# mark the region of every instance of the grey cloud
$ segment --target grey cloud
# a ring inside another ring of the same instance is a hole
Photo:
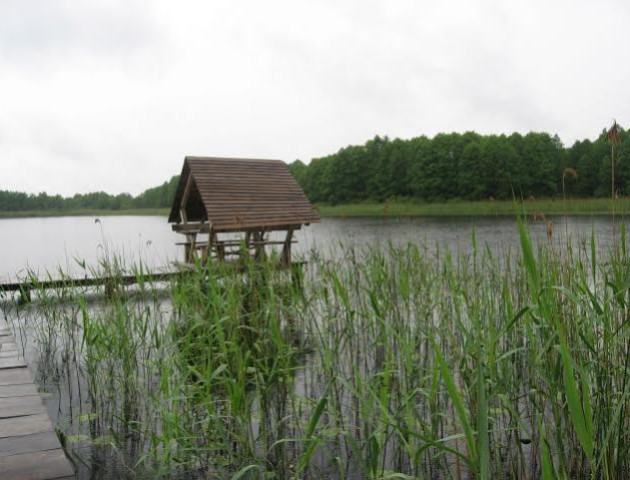
[[[125,56],[142,49],[149,49],[159,45],[161,36],[149,9],[142,8],[142,3],[135,0],[115,1],[29,0],[3,0],[0,4],[0,57],[13,64],[24,64],[64,60],[76,54],[87,54],[104,57]]]

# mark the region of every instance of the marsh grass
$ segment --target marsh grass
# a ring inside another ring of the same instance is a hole
[[[132,294],[123,288],[106,300],[95,300],[88,291],[39,292],[31,305],[3,302],[4,315],[25,331],[40,359],[38,371],[54,373],[46,384],[59,390],[60,425],[69,452],[82,466],[82,475],[103,468],[110,477],[255,478],[427,479],[440,478],[627,478],[630,471],[630,371],[629,307],[630,267],[624,229],[614,250],[599,252],[596,236],[557,248],[551,243],[533,247],[524,224],[519,223],[521,250],[497,257],[487,248],[478,248],[473,236],[470,252],[456,255],[411,244],[400,247],[346,249],[332,261],[311,253],[302,288],[295,287],[288,274],[265,264],[247,264],[245,274],[233,274],[218,265],[198,266],[190,275],[167,284],[156,284],[138,267],[140,285]],[[110,272],[121,272],[115,261]]]
[[[423,202],[407,199],[396,200],[385,203],[362,203],[333,205],[321,204],[317,206],[320,214],[324,217],[396,217],[419,216],[441,217],[450,216],[514,216],[514,205],[512,200],[483,200],[477,201],[455,200],[440,202]],[[548,215],[586,215],[609,214],[615,209],[617,215],[625,214],[630,211],[630,197],[624,197],[615,199],[615,206],[612,205],[610,198],[572,198],[564,195],[557,199],[523,199],[520,205],[526,213],[532,215],[536,212],[544,212]]]

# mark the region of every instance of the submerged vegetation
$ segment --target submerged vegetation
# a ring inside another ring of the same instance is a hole
[[[457,255],[412,244],[390,248],[343,249],[331,260],[312,252],[303,282],[291,283],[288,273],[250,263],[244,275],[231,274],[217,265],[200,268],[170,284],[157,284],[138,267],[139,286],[134,292],[111,288],[108,301],[95,300],[88,291],[40,291],[35,302],[19,306],[8,297],[2,304],[4,317],[19,331],[38,361],[38,381],[59,398],[59,430],[81,473],[103,471],[111,478],[182,477],[250,479],[317,478],[425,479],[444,478],[627,478],[630,473],[630,257],[624,232],[608,252],[597,246],[596,237],[562,246],[551,243],[533,247],[525,228],[521,226],[521,251],[497,255],[472,241],[470,252]],[[117,263],[103,265],[115,273],[121,269]]]

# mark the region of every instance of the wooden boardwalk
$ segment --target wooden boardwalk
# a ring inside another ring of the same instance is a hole
[[[31,301],[31,292],[46,289],[58,289],[84,287],[101,285],[105,285],[105,295],[110,296],[120,287],[137,284],[141,282],[167,282],[173,279],[184,277],[196,269],[193,263],[183,263],[173,262],[178,271],[166,272],[144,272],[142,276],[127,274],[115,276],[72,278],[29,280],[0,283],[0,294],[6,292],[19,292],[23,301]],[[286,264],[281,262],[273,267],[280,270],[291,269],[296,274],[307,264],[303,260]],[[230,266],[231,271],[242,273],[248,270],[248,266],[237,262],[223,261],[222,265]],[[3,320],[0,320],[1,329]],[[2,356],[0,352],[0,362]]]
[[[30,301],[31,291],[41,289],[50,289],[71,288],[104,285],[106,294],[112,294],[116,287],[137,284],[140,280],[137,275],[124,274],[126,275],[113,276],[77,278],[66,278],[50,280],[38,280],[34,282],[30,280],[2,283],[0,283],[0,292],[20,292],[24,300]],[[182,276],[184,272],[179,271],[175,272],[144,272],[141,279],[146,282],[152,281],[161,282],[167,281]]]
[[[19,349],[9,327],[4,320],[0,318],[0,480],[46,480],[75,478],[75,469],[67,458],[55,433],[43,402],[37,391],[24,359],[19,353]]]

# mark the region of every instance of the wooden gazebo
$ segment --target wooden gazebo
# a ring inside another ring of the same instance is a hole
[[[283,161],[189,156],[185,160],[169,218],[173,230],[184,235],[185,260],[188,264],[198,258],[203,264],[212,258],[222,261],[253,255],[257,259],[264,259],[268,254],[267,247],[274,246],[281,248],[280,260],[282,265],[291,265],[291,246],[294,242],[293,233],[304,225],[319,221],[319,217]],[[274,233],[276,240],[270,238],[270,232],[286,232],[283,238]]]

